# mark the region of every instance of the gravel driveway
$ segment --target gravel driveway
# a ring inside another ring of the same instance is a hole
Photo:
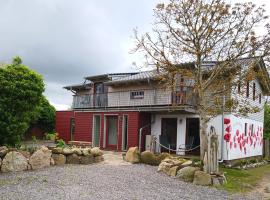
[[[55,166],[48,168],[34,171],[9,174],[0,174],[0,199],[8,199],[13,200],[20,199],[31,199],[35,200],[44,199],[89,199],[93,200],[98,199],[104,199],[108,200],[115,199],[125,199],[136,200],[147,199],[151,200],[156,199],[216,199],[245,199],[245,198],[229,196],[226,192],[218,190],[214,188],[200,187],[171,178],[163,174],[156,172],[157,167],[154,167],[141,164],[133,165],[121,165],[95,164],[93,165],[73,165]]]

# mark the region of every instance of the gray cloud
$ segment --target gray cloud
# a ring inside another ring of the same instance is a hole
[[[152,19],[152,10],[154,6],[158,1],[156,0],[147,1],[143,0],[130,1],[122,0],[115,1],[101,0],[92,1],[84,0],[22,0],[18,1],[14,0],[0,0],[0,62],[10,62],[11,58],[16,55],[21,56],[25,64],[43,75],[46,83],[46,95],[52,103],[56,105],[60,108],[61,105],[70,105],[72,99],[70,93],[62,89],[63,86],[75,83],[81,83],[84,76],[95,74],[113,72],[132,71],[131,64],[135,57],[128,52],[132,46],[132,29],[138,27],[144,31],[149,30]]]

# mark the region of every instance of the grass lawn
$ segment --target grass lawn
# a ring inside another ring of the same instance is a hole
[[[256,185],[262,178],[262,177],[267,174],[270,178],[270,164],[263,166],[246,170],[234,169],[220,167],[220,171],[224,172],[227,179],[227,184],[224,185],[220,187],[230,192],[237,192],[244,193],[249,191],[253,189]]]

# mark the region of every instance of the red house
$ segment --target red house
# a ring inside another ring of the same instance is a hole
[[[132,73],[122,73],[108,74],[86,77],[84,84],[67,86],[64,88],[74,93],[73,100],[72,110],[68,111],[58,111],[56,115],[56,130],[65,141],[75,140],[92,142],[93,146],[98,146],[105,149],[124,151],[133,146],[137,146],[143,150],[148,146],[150,137],[145,135],[148,135],[156,138],[158,142],[155,148],[157,152],[164,151],[158,143],[175,151],[180,149],[189,147],[192,149],[200,145],[200,138],[199,133],[200,122],[198,114],[196,112],[196,104],[193,91],[194,81],[189,77],[185,77],[180,74],[175,77],[176,84],[173,90],[163,87],[157,80],[157,70]],[[254,105],[261,110],[257,113],[251,114],[247,116],[243,116],[239,113],[231,112],[227,112],[222,115],[218,115],[208,122],[208,127],[213,126],[216,130],[219,140],[219,159],[224,160],[229,160],[262,155],[262,148],[264,105],[265,99],[262,97],[269,94],[270,90],[270,79],[262,59],[258,58],[250,58],[240,59],[236,65],[241,67],[252,66],[255,71],[260,71],[265,75],[264,78],[255,74],[254,79],[245,83],[240,83],[246,87],[240,88],[243,92],[239,94],[239,87],[233,87],[228,93],[226,99],[241,98],[251,105]],[[210,69],[217,63],[213,62],[204,62],[205,69]],[[252,146],[241,146],[245,141],[252,141]],[[199,147],[193,151],[185,153],[195,154],[199,155]],[[224,140],[225,134],[231,134],[230,140]],[[230,124],[224,124],[224,119],[230,120]],[[186,154],[179,151],[178,154]],[[255,146],[253,141],[256,141]]]

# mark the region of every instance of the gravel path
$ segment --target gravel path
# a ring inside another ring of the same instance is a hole
[[[159,200],[164,199],[213,199],[217,200],[222,199],[247,199],[243,197],[230,196],[228,193],[212,188],[196,186],[191,184],[182,182],[176,179],[171,178],[163,174],[156,172],[157,167],[154,167],[141,164],[133,165],[121,165],[96,164],[92,165],[74,165],[54,166],[49,168],[33,171],[23,172],[11,174],[0,174],[0,199],[20,200],[29,199],[37,200],[46,199],[74,199],[79,200],[83,199],[100,200],[104,199],[109,200],[116,199],[118,200],[123,199],[136,200],[147,199],[151,200],[155,199]],[[259,199],[254,197],[249,199]]]

